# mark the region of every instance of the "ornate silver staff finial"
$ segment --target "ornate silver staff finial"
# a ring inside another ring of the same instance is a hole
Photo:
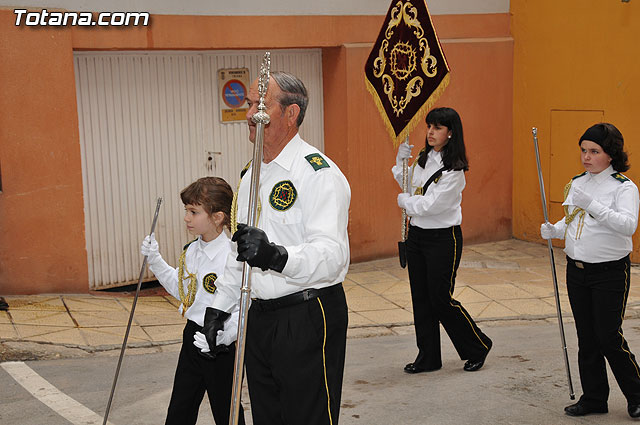
[[[270,76],[270,53],[268,50],[264,55],[260,69],[260,73],[258,83],[259,100],[258,111],[252,117],[252,121],[256,124],[261,123],[265,125],[270,122],[270,118],[266,111],[266,106],[263,99],[266,97]]]

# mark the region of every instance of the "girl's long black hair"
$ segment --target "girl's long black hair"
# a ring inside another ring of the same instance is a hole
[[[459,115],[454,109],[446,107],[433,108],[427,115],[425,120],[427,124],[446,126],[451,132],[451,137],[442,150],[442,161],[447,170],[459,170],[468,171],[469,167],[464,143],[462,123]],[[421,151],[418,157],[418,165],[424,168],[427,158],[428,153],[432,148],[428,143],[427,137],[425,140],[425,149]]]

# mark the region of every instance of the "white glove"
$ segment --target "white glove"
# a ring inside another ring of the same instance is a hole
[[[408,204],[408,201],[411,196],[410,194],[406,193],[400,193],[397,198],[397,202],[399,207],[405,210]]]
[[[218,331],[215,344],[228,346],[237,340],[237,331],[239,316],[239,312],[235,311],[224,323],[224,329]],[[205,336],[205,335],[198,331],[194,333],[194,340],[193,344],[204,353],[209,352],[210,348]]]
[[[206,353],[210,351],[209,345],[207,342],[205,335],[198,331],[196,331],[194,335],[194,340],[193,344],[198,348],[204,353]]]
[[[547,240],[553,238],[555,233],[555,228],[553,224],[548,222],[546,222],[541,224],[540,233],[542,238]]]
[[[235,311],[224,323],[224,327],[223,330],[218,330],[216,340],[217,345],[224,345],[228,346],[237,340],[237,336],[239,316],[239,311]]]
[[[396,160],[396,164],[399,168],[403,166],[403,161],[412,157],[411,154],[411,150],[413,146],[406,143],[401,143],[399,146],[397,155]]]
[[[155,233],[150,234],[145,237],[141,245],[140,251],[142,255],[148,257],[148,262],[150,265],[155,263],[162,258],[159,251],[159,246],[155,238]]]
[[[589,207],[593,200],[593,198],[591,195],[577,187],[573,187],[573,195],[572,200],[574,205],[585,210]]]

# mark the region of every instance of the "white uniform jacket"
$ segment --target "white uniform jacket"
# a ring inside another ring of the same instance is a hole
[[[233,245],[228,236],[223,232],[215,239],[207,243],[199,237],[188,246],[186,252],[184,277],[188,272],[197,274],[197,290],[193,304],[187,310],[183,316],[203,327],[205,308],[211,306],[216,289],[218,280],[224,269],[225,263]],[[190,279],[186,278],[180,283],[178,279],[178,269],[170,266],[163,260],[150,265],[150,269],[169,294],[180,301],[178,284],[183,284],[183,293],[187,296]],[[184,307],[182,303],[178,311],[183,312]]]
[[[554,225],[554,238],[565,238],[565,253],[572,259],[591,263],[595,263],[618,260],[624,257],[632,251],[632,237],[637,227],[638,222],[639,200],[638,190],[636,186],[631,180],[616,172],[610,167],[597,174],[586,172],[573,178],[571,188],[563,205],[567,206],[570,215],[576,207],[572,203],[574,188],[578,188],[594,197],[591,203],[586,209],[583,224],[577,215],[567,226],[564,217]]]
[[[456,225],[460,225],[462,221],[461,205],[462,197],[462,192],[466,184],[464,171],[444,171],[439,179],[428,186],[426,194],[421,195],[421,189],[430,177],[443,166],[441,153],[431,149],[428,154],[424,169],[417,164],[409,168],[409,193],[413,195],[409,198],[406,211],[412,225],[425,229],[447,228]],[[392,174],[402,188],[402,167],[396,166],[392,167]]]
[[[263,271],[259,268],[252,268],[251,276],[252,298],[265,299],[274,299],[309,288],[323,288],[342,282],[348,270],[350,255],[347,229],[350,200],[350,187],[345,177],[336,165],[323,154],[296,135],[272,162],[261,164],[259,195],[260,208],[257,227],[265,231],[269,241],[285,247],[288,253],[288,260],[281,274],[271,270]],[[236,261],[236,244],[228,259],[223,276],[218,282],[218,289],[214,296],[213,307],[229,312],[239,302],[243,263]],[[238,190],[237,205],[238,223],[247,223],[249,194],[252,168],[250,166],[241,182]]]

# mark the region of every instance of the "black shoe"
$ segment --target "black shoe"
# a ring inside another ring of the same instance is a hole
[[[489,341],[488,349],[482,358],[473,360],[467,360],[463,368],[466,371],[476,371],[482,368],[486,359],[487,356],[492,347],[492,343],[493,342]]]
[[[606,406],[597,407],[584,404],[580,402],[575,403],[564,408],[565,413],[570,416],[582,416],[594,413],[608,413],[608,407]]]
[[[628,412],[631,418],[639,418],[640,416],[640,404],[633,404],[629,403],[628,406]]]
[[[426,372],[438,370],[442,367],[432,368],[423,368],[418,366],[414,363],[408,363],[404,368],[404,372],[411,374],[415,374],[423,372]]]

